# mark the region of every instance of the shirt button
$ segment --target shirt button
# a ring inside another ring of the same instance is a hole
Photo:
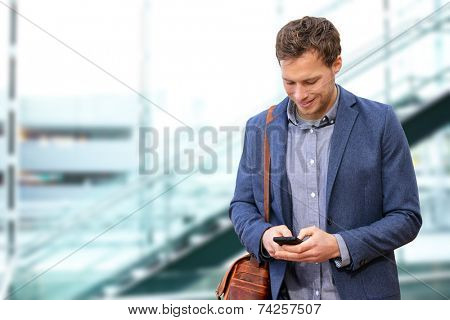
[[[315,160],[313,159],[310,160],[310,165],[313,165],[315,162]]]
[[[312,133],[315,131],[312,129],[310,129],[309,132]]]
[[[313,192],[310,194],[312,198],[315,198],[316,194]]]
[[[315,292],[316,296],[319,296],[319,291],[317,289]]]
[[[314,264],[318,265],[320,263],[317,262]]]

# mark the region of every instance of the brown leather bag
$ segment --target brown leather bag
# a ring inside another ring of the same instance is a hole
[[[238,259],[233,263],[220,282],[216,290],[216,298],[226,300],[265,300],[270,298],[271,292],[270,288],[269,267],[267,262],[258,263],[255,257],[247,253],[246,255]],[[267,124],[273,120],[272,113],[275,106],[269,108],[266,118],[266,123],[264,137],[264,209],[265,222],[269,222],[269,198],[270,164],[270,149],[267,137]]]

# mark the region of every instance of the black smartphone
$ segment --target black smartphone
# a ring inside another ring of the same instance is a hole
[[[274,236],[273,241],[280,245],[295,245],[299,244],[303,242],[302,240],[296,237],[292,236],[293,237],[275,237]]]

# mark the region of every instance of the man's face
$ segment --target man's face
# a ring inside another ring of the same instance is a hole
[[[299,115],[303,118],[309,120],[314,120],[322,118],[332,106],[337,93],[335,89],[335,75],[340,69],[342,65],[342,61],[340,56],[338,56],[332,66],[328,67],[314,51],[307,51],[299,57],[287,60],[281,60],[280,63],[284,87],[288,97],[296,103]]]

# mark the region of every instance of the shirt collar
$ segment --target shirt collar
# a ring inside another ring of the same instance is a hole
[[[330,109],[324,116],[322,119],[308,121],[303,119],[299,117],[297,113],[297,109],[295,104],[290,98],[288,103],[287,112],[287,116],[290,122],[297,126],[299,126],[302,128],[309,128],[314,125],[319,126],[324,117],[328,117],[328,120],[334,122],[336,117],[338,105],[340,94],[340,88],[336,85],[337,90],[337,94],[336,99],[333,105]]]

